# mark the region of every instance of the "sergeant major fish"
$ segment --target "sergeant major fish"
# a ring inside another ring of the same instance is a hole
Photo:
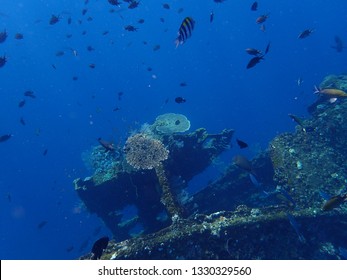
[[[178,34],[178,36],[175,41],[176,47],[176,48],[180,45],[184,43],[191,35],[195,25],[195,21],[190,17],[186,17],[182,22],[179,29]]]

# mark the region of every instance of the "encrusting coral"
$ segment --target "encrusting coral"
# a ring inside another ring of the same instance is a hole
[[[129,137],[126,142],[124,147],[124,151],[126,156],[126,161],[133,167],[137,169],[155,169],[160,185],[162,189],[162,198],[161,200],[168,212],[172,218],[177,218],[181,216],[181,210],[177,205],[171,192],[169,181],[165,173],[165,170],[162,162],[168,158],[169,152],[165,147],[162,142],[147,135],[143,133],[139,133]]]

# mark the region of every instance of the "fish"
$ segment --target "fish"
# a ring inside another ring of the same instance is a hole
[[[326,200],[323,205],[322,208],[323,211],[330,211],[338,207],[344,203],[347,202],[347,193],[343,194],[341,194],[333,196]]]
[[[210,14],[210,23],[212,23],[214,19],[214,14],[213,10]]]
[[[42,221],[37,225],[37,229],[41,229],[49,222],[45,220],[43,221]]]
[[[118,2],[118,0],[108,0],[108,1],[111,5],[120,6],[120,5],[122,3]]]
[[[21,100],[18,104],[18,107],[21,108],[25,105],[26,101],[25,100]]]
[[[265,14],[260,16],[256,19],[256,23],[258,24],[261,24],[265,22],[268,18],[269,16],[269,14]]]
[[[53,14],[52,14],[50,19],[49,22],[50,25],[53,25],[59,22],[60,21],[60,17]]]
[[[238,146],[239,144],[240,149],[243,149],[248,147],[248,144],[245,142],[241,140],[237,139],[236,139]]]
[[[115,149],[114,144],[111,142],[106,141],[99,137],[98,139],[97,139],[101,146],[103,146],[106,150],[107,151],[114,151]]]
[[[153,51],[158,51],[160,49],[160,45],[157,45],[153,46]]]
[[[0,142],[4,142],[10,139],[13,135],[9,134],[5,134],[1,136],[0,137]]]
[[[46,156],[48,152],[48,149],[45,149],[42,154],[44,156]]]
[[[315,86],[315,90],[314,93],[317,94],[321,94],[333,97],[347,97],[347,93],[345,91],[335,88],[324,88],[322,89]]]
[[[289,213],[286,213],[288,219],[291,225],[294,229],[298,237],[300,242],[302,243],[306,243],[306,239],[305,238],[302,234],[299,228],[299,225],[294,217],[294,216]]]
[[[175,100],[175,102],[180,104],[181,103],[185,103],[186,101],[186,99],[182,97],[176,97]]]
[[[37,97],[35,96],[33,91],[29,90],[24,92],[24,96],[33,98],[33,99]]]
[[[297,116],[292,114],[288,114],[288,116],[300,126],[305,133],[306,131],[304,124],[304,121],[300,118]]]
[[[128,8],[129,9],[133,9],[137,7],[138,7],[138,6],[140,2],[139,1],[131,0],[129,5]]]
[[[311,35],[314,31],[314,29],[307,29],[303,31],[298,35],[298,39],[302,39],[306,38]]]
[[[27,124],[26,123],[23,117],[21,117],[20,120],[20,122],[23,126]]]
[[[343,42],[339,36],[335,36],[334,38],[335,42],[335,46],[332,46],[332,48],[336,49],[337,52],[342,52],[344,48],[344,46]]]
[[[130,32],[133,32],[138,30],[139,29],[131,25],[128,25],[124,27],[124,29]]]
[[[170,5],[167,3],[165,3],[162,5],[164,9],[170,9]]]
[[[109,240],[110,239],[106,236],[103,237],[99,239],[94,243],[92,247],[91,254],[92,254],[90,259],[93,260],[97,260],[101,258],[103,252],[107,247]]]
[[[179,29],[178,34],[178,36],[175,41],[176,47],[176,48],[180,45],[186,42],[186,41],[192,34],[192,32],[195,26],[195,21],[190,17],[186,17],[182,22]]]
[[[141,18],[141,20],[140,18],[137,22],[140,24],[142,24],[146,21],[145,20]]]
[[[252,6],[251,4],[251,10],[253,11],[257,11],[258,7],[258,2],[254,1],[256,2],[253,2]]]
[[[254,175],[254,176],[256,175],[254,171],[254,169],[251,162],[244,156],[242,155],[235,155],[232,160],[234,164],[245,171],[246,171]]]
[[[1,32],[0,33],[0,43],[4,43],[6,40],[8,36],[7,31],[5,30]]]
[[[7,57],[4,55],[1,57],[0,55],[0,68],[1,68],[5,65],[7,61]]]
[[[187,85],[187,83],[186,82],[182,82],[178,85],[180,85],[180,87],[186,87]]]
[[[258,56],[262,54],[262,51],[259,50],[254,48],[246,48],[245,51],[249,54],[254,56]]]
[[[246,67],[248,69],[249,69],[253,67],[259,63],[260,61],[264,59],[263,57],[265,56],[256,56],[252,58],[248,63]]]
[[[269,52],[271,44],[271,42],[269,42],[266,47],[264,53],[267,54]]]
[[[21,33],[16,33],[14,37],[14,38],[18,40],[22,40],[24,37],[25,36]]]

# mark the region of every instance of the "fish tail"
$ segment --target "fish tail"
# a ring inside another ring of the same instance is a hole
[[[320,91],[321,91],[315,84],[314,87],[314,91],[315,89],[314,94],[316,94],[320,93]]]

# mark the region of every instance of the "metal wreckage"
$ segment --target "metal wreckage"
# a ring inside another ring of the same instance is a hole
[[[190,180],[203,171],[223,152],[230,148],[233,130],[224,130],[217,134],[209,134],[202,127],[191,133],[185,133],[191,125],[184,115],[168,114],[159,116],[153,124],[144,126],[140,132],[128,138],[124,147],[116,147],[112,150],[106,150],[100,146],[93,148],[89,155],[89,160],[95,171],[93,177],[74,180],[75,189],[89,212],[97,214],[112,232],[113,237],[102,254],[101,259],[341,259],[346,258],[347,234],[347,170],[346,166],[347,158],[347,99],[341,98],[332,103],[327,96],[320,96],[309,108],[310,118],[305,119],[295,118],[297,125],[294,133],[284,133],[274,138],[269,144],[268,149],[251,160],[252,172],[231,163],[220,177],[192,196],[185,191]],[[329,76],[321,83],[320,88],[336,88],[347,91],[347,76]],[[90,253],[79,259],[90,259]]]

